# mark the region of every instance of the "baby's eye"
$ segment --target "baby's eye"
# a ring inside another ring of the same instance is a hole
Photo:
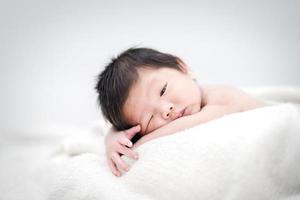
[[[160,93],[160,97],[161,96],[165,93],[168,83],[166,83],[162,89]]]

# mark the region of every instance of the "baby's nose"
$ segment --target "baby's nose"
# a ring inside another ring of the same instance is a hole
[[[173,116],[173,112],[172,112],[173,110],[173,106],[170,106],[168,111],[166,112],[164,117],[167,119],[168,119]]]

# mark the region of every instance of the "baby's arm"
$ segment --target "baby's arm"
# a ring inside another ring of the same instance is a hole
[[[146,142],[159,137],[169,135],[185,129],[190,128],[199,124],[207,122],[211,120],[216,119],[230,113],[240,112],[264,106],[266,106],[261,102],[238,89],[230,87],[215,87],[218,89],[212,89],[215,91],[209,91],[207,97],[207,102],[205,106],[199,112],[192,115],[187,116],[179,118],[148,134],[144,136],[136,143],[135,142],[134,148]]]
[[[135,148],[146,142],[147,142],[156,138],[172,134],[185,129],[190,128],[199,124],[207,122],[213,119],[215,119],[223,116],[226,114],[232,113],[234,112],[238,112],[238,108],[233,106],[217,105],[206,105],[208,106],[203,107],[201,111],[192,115],[187,116],[179,118],[163,126],[144,136],[134,144],[134,148]]]

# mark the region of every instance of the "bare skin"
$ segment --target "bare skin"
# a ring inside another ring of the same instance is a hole
[[[137,160],[138,156],[137,152],[133,151],[132,146],[133,148],[133,144],[131,141],[134,135],[135,135],[140,132],[140,127],[139,125],[131,128],[127,130],[121,131],[117,131],[112,127],[109,132],[105,138],[105,144],[106,150],[107,162],[112,172],[115,176],[121,176],[120,170],[118,169],[123,169],[124,171],[128,171],[129,169],[128,165],[121,159],[120,155],[124,155],[133,159]]]
[[[151,133],[144,136],[138,141],[134,145],[132,149],[134,149],[143,144],[156,138],[172,134],[185,129],[190,128],[203,123],[219,118],[227,114],[246,111],[249,110],[265,106],[265,104],[237,89],[228,87],[220,86],[207,86],[202,88],[203,96],[202,100],[203,104],[200,111],[194,114],[181,117],[167,124],[162,127],[151,132]]]
[[[188,112],[188,111],[182,116],[178,117],[178,113],[174,110],[169,111],[170,116],[176,116],[172,120],[160,127],[148,133],[143,132],[141,126],[139,125],[124,131],[117,132],[112,129],[106,139],[106,148],[108,163],[113,173],[117,176],[121,176],[120,168],[124,171],[128,171],[129,167],[121,158],[121,153],[136,160],[138,155],[134,150],[139,146],[147,142],[160,137],[172,134],[185,129],[193,127],[199,124],[207,122],[221,117],[228,114],[245,111],[265,106],[265,104],[250,96],[238,89],[232,87],[220,86],[204,86],[198,89],[201,89],[201,99],[199,102],[199,110],[197,110],[197,106]],[[133,146],[130,142],[131,138],[136,134],[141,134],[143,135]],[[113,134],[116,137],[112,137]]]

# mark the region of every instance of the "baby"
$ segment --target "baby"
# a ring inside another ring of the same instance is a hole
[[[133,150],[140,145],[155,138],[171,134],[223,116],[227,114],[244,111],[264,106],[263,103],[235,88],[224,86],[199,86],[189,68],[181,59],[175,56],[147,48],[130,48],[111,60],[111,61],[99,75],[95,89],[97,90],[99,102],[103,115],[113,126],[110,130],[105,139],[107,161],[112,172],[117,176],[121,176],[121,168],[124,172],[129,170],[129,166],[121,159],[121,154],[137,160],[139,155]],[[139,139],[134,145],[132,141]]]

